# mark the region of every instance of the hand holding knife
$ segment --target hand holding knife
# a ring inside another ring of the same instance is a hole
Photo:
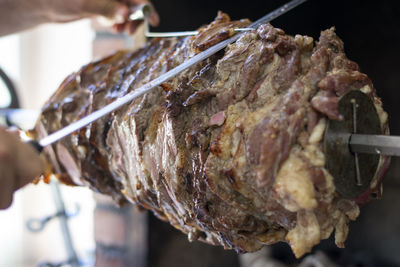
[[[133,34],[137,28],[144,20],[152,26],[157,26],[159,23],[159,17],[155,9],[151,3],[147,1],[143,0],[134,0],[130,1],[124,0],[125,1],[119,0],[121,4],[114,13],[108,16],[101,17],[100,21],[103,25],[111,27],[114,31],[118,32],[122,32],[126,30],[129,34]]]
[[[18,135],[3,128],[0,128],[0,171],[1,169],[0,178],[0,209],[4,209],[9,207],[12,201],[13,196],[13,192],[24,186],[43,173],[44,167],[44,162],[38,154],[30,147],[25,145],[18,137]]]

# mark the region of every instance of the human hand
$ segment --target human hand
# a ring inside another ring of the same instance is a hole
[[[112,27],[115,31],[120,32],[126,31],[132,34],[140,24],[140,21],[129,21],[128,18],[134,8],[142,4],[152,4],[147,0],[67,0],[69,1],[61,0],[41,0],[44,1],[43,6],[47,17],[50,22],[68,22],[92,16],[98,15],[112,19],[115,23]],[[149,23],[153,26],[157,26],[159,22],[159,16],[153,7],[149,19]]]
[[[25,185],[31,182],[38,176],[43,173],[44,163],[36,151],[31,146],[20,141],[18,137],[2,128],[0,128],[0,209],[6,209],[11,205],[14,192]]]

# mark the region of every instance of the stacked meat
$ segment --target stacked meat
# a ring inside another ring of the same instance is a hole
[[[190,240],[198,240],[242,252],[256,251],[264,245],[283,241],[288,242],[298,258],[335,231],[336,244],[342,248],[347,235],[349,221],[356,219],[359,214],[359,207],[355,200],[343,199],[336,193],[333,178],[325,167],[325,158],[321,144],[328,119],[341,119],[337,107],[339,97],[350,90],[362,90],[374,100],[381,119],[382,131],[387,131],[387,118],[369,78],[360,72],[357,64],[346,58],[342,41],[337,37],[333,29],[323,31],[318,42],[307,36],[288,36],[281,30],[266,24],[255,30],[248,31],[226,49],[194,66],[126,106],[46,149],[46,153],[60,179],[69,184],[88,185],[94,190],[110,195],[121,204],[127,200],[152,211],[157,216],[187,234]],[[200,29],[199,34],[191,37],[154,39],[138,51],[120,51],[108,57],[87,65],[68,77],[44,107],[36,128],[39,139],[85,116],[157,77],[218,42],[234,34],[234,29],[249,26],[249,20],[231,21],[227,15],[220,13],[214,22]],[[375,187],[379,177],[375,177],[371,186]]]

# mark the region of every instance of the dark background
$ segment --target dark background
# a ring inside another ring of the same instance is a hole
[[[392,134],[400,135],[400,85],[400,9],[398,1],[354,1],[334,0],[330,1],[316,0],[311,0],[271,22],[276,27],[282,28],[288,34],[299,34],[311,36],[317,41],[320,32],[335,25],[337,34],[345,42],[345,49],[348,57],[359,64],[361,71],[367,74],[373,82],[378,94],[383,100],[384,109],[388,112],[391,131]],[[357,221],[351,224],[349,236],[345,249],[336,249],[332,239],[325,241],[314,250],[323,250],[334,260],[342,266],[400,266],[400,167],[399,160],[394,159],[388,174],[385,179],[383,199],[379,201],[374,201],[362,207],[360,216]],[[259,1],[221,1],[211,0],[195,1],[173,0],[154,0],[153,2],[161,17],[161,25],[153,30],[164,31],[193,30],[213,20],[219,10],[228,13],[232,19],[249,18],[254,21],[288,1],[269,0]],[[209,260],[202,263],[202,259],[213,257],[219,251],[223,251],[216,248],[213,252],[200,245],[195,245],[197,251],[186,252],[181,249],[174,253],[200,256],[193,266],[234,266],[231,260],[235,252],[227,253],[225,262],[221,256],[211,264]],[[154,231],[149,244],[159,248],[161,243],[167,246],[170,239],[162,241],[164,236],[170,238],[174,235],[186,242],[181,234],[175,233],[172,227],[163,227],[163,223],[151,219]],[[286,244],[278,244],[272,247],[276,257],[287,263],[294,263],[295,260]],[[189,251],[192,245],[185,245]],[[162,228],[161,232],[155,231]]]

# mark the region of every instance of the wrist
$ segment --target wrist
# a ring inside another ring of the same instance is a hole
[[[53,23],[68,22],[83,18],[85,15],[82,11],[82,1],[72,0],[67,0],[63,1],[57,0],[33,0],[36,4],[35,9],[36,14],[42,19],[42,23]],[[26,0],[24,1],[30,1]]]

